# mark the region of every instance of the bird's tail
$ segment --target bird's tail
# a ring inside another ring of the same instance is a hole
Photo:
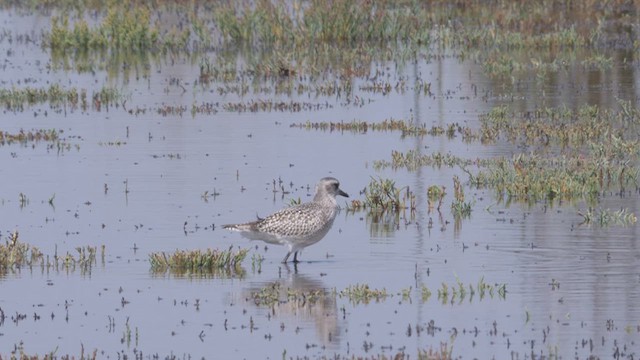
[[[231,224],[223,225],[222,227],[229,230],[234,231],[241,231],[239,232],[246,231],[252,231],[255,226],[255,222],[251,222],[253,223],[235,224]]]

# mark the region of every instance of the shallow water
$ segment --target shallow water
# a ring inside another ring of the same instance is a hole
[[[504,102],[520,112],[541,104],[572,107],[584,102],[612,108],[619,98],[638,101],[634,89],[638,79],[636,67],[617,63],[613,70],[579,74],[569,71],[542,83],[525,75],[519,81],[502,83],[483,74],[480,64],[450,56],[420,61],[395,72],[393,64],[377,64],[393,80],[419,78],[432,84],[431,95],[391,91],[387,96],[355,91],[364,101],[359,106],[335,95],[302,100],[325,105],[321,110],[217,113],[175,116],[156,112],[164,104],[191,107],[192,103],[304,98],[270,94],[227,95],[194,86],[199,68],[189,60],[167,59],[151,64],[146,76],[126,79],[97,70],[96,75],[47,70],[49,54],[33,44],[13,44],[4,39],[0,44],[2,54],[15,47],[3,72],[2,87],[47,86],[51,83],[97,91],[105,84],[115,85],[129,95],[126,106],[84,110],[35,105],[22,112],[3,109],[1,130],[14,133],[22,129],[60,128],[71,149],[59,152],[43,143],[13,144],[0,146],[0,234],[5,241],[15,229],[22,241],[39,247],[46,254],[73,252],[77,246],[105,246],[105,255],[88,271],[34,267],[17,269],[0,275],[0,356],[7,356],[19,345],[30,355],[97,353],[100,358],[140,357],[259,358],[389,355],[450,348],[455,358],[638,357],[640,350],[640,251],[637,244],[637,226],[605,228],[581,225],[577,209],[586,209],[586,204],[505,204],[489,192],[464,188],[474,205],[471,217],[456,225],[446,202],[441,213],[427,210],[426,187],[436,184],[452,189],[452,175],[465,176],[459,169],[375,170],[372,162],[390,158],[391,150],[451,153],[467,157],[509,156],[520,151],[510,144],[480,145],[438,137],[403,137],[397,132],[344,133],[290,128],[291,124],[309,121],[348,122],[355,119],[380,122],[388,118],[412,118],[427,125],[458,123],[477,128],[479,115]],[[310,200],[316,180],[329,174],[356,200],[372,178],[393,178],[399,186],[408,185],[417,195],[418,210],[376,222],[364,212],[341,211],[326,239],[304,251],[298,266],[279,264],[286,249],[252,242],[221,229],[222,224],[246,221],[289,205],[291,199]],[[228,247],[252,248],[241,275],[152,273],[148,260],[150,252]],[[257,305],[252,295],[275,283],[282,288],[322,294],[317,302],[288,301],[283,292],[277,305]],[[442,302],[437,293],[443,284],[476,288],[481,280],[490,285],[506,284],[506,296],[475,293]],[[356,284],[368,284],[371,289],[387,289],[388,297],[357,304],[340,292]],[[625,207],[637,214],[637,193],[624,197],[604,197],[605,207]],[[0,25],[20,29],[16,14],[5,9]],[[280,178],[288,194],[273,191],[273,182]],[[252,255],[265,257],[260,267],[252,266]],[[187,91],[171,84],[173,78],[180,78]],[[135,116],[128,111],[136,107],[148,110]],[[423,285],[433,294],[423,299]],[[28,203],[18,201],[21,193],[27,197]],[[220,195],[202,198],[205,191]]]

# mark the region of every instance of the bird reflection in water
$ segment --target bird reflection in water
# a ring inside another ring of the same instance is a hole
[[[291,270],[286,263],[280,277],[272,281],[245,289],[242,293],[243,298],[257,307],[270,309],[269,319],[275,318],[280,321],[282,327],[304,328],[308,324],[313,323],[317,337],[322,346],[328,348],[338,348],[340,341],[340,329],[338,321],[338,311],[335,291],[328,289],[321,280],[298,272],[296,265]]]

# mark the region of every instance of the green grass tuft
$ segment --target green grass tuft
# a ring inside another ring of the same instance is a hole
[[[149,259],[152,270],[156,272],[163,272],[169,270],[181,273],[197,271],[212,272],[219,270],[226,270],[230,271],[237,270],[241,270],[241,265],[243,261],[248,253],[249,249],[239,249],[234,252],[232,246],[227,250],[208,249],[204,251],[199,249],[193,250],[176,250],[173,254],[168,254],[164,252],[154,252],[149,255]]]

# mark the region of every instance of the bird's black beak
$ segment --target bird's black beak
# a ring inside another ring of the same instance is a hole
[[[340,195],[348,198],[349,196],[348,194],[341,190],[339,190],[338,193],[338,195]]]

